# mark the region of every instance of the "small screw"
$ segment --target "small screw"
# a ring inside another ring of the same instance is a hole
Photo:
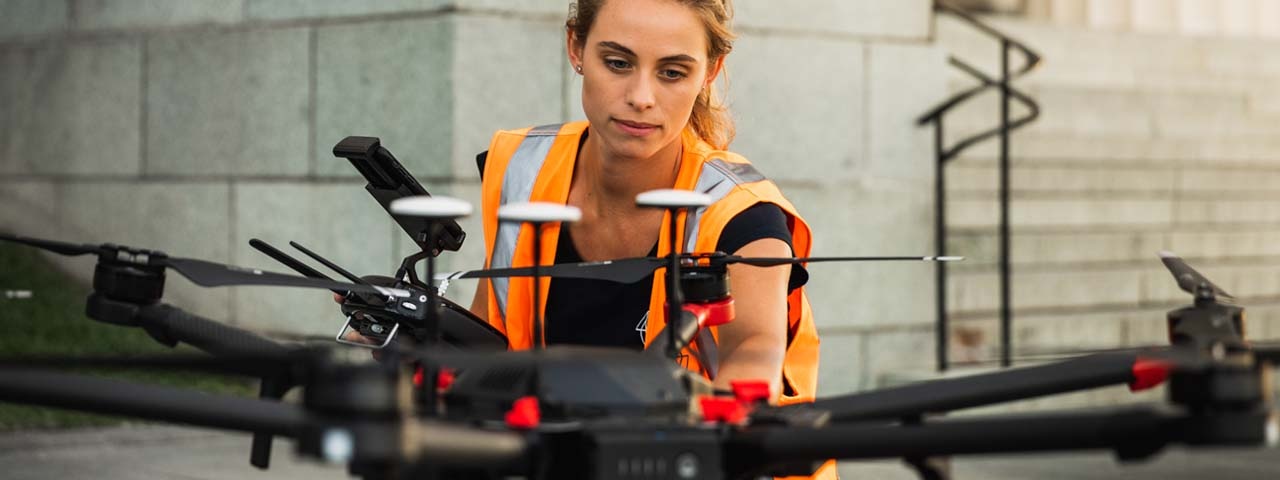
[[[325,460],[334,463],[347,463],[352,457],[354,450],[354,440],[348,431],[340,429],[331,429],[324,432],[322,439],[322,455]]]
[[[676,473],[679,478],[690,479],[696,478],[699,474],[699,463],[697,457],[691,453],[685,453],[678,456],[675,461]]]
[[[425,295],[422,295],[417,299],[421,302],[426,302],[428,299],[429,298]]]

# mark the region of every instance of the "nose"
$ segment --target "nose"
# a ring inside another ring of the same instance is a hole
[[[640,111],[646,110],[653,107],[656,101],[653,82],[655,80],[648,75],[633,75],[634,80],[630,83],[627,95],[627,103],[634,109]]]

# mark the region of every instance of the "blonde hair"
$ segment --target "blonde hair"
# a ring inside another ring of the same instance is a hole
[[[701,90],[695,101],[688,124],[700,138],[718,149],[725,149],[735,136],[735,129],[728,109],[716,93],[715,84]],[[735,35],[731,28],[732,11],[731,0],[672,0],[692,9],[704,23],[708,39],[708,59],[710,64],[730,53]],[[607,0],[578,0],[571,4],[570,12],[565,25],[578,41],[584,40],[592,27],[599,11]]]

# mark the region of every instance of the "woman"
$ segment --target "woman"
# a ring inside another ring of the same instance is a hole
[[[716,103],[712,87],[731,48],[729,0],[583,0],[576,3],[565,26],[569,64],[582,78],[582,104],[588,121],[496,133],[487,153],[481,154],[486,267],[523,266],[533,262],[532,228],[500,227],[495,214],[502,204],[523,201],[544,201],[577,206],[583,213],[579,223],[544,226],[541,264],[605,260],[667,253],[664,211],[636,207],[636,194],[661,187],[706,191],[716,202],[682,220],[687,252],[725,251],[736,255],[774,257],[809,255],[809,228],[773,184],[758,174],[742,157],[724,151],[734,134],[725,109]],[[816,391],[817,337],[801,285],[807,277],[802,267],[755,267],[733,264],[729,269],[736,306],[735,320],[716,329],[719,359],[716,387],[728,388],[735,379],[769,380],[775,402],[811,401]],[[575,279],[543,279],[545,342],[643,347],[663,328],[665,296],[662,275],[631,285]],[[533,287],[529,277],[481,281],[471,310],[507,334],[513,348],[527,348],[544,339],[532,339]],[[695,359],[685,365],[706,370]]]

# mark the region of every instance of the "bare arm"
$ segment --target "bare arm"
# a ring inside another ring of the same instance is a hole
[[[719,328],[720,373],[714,383],[717,388],[729,389],[731,380],[750,379],[767,380],[770,384],[772,400],[776,400],[781,394],[781,374],[786,345],[787,319],[787,290],[791,267],[786,265],[766,268],[735,264],[728,267],[736,315],[733,321]],[[792,255],[790,248],[784,240],[765,238],[749,243],[733,253],[740,256],[788,257]]]
[[[470,309],[470,311],[482,320],[488,321],[487,311],[488,303],[488,279],[481,279],[477,284],[476,289]]]

